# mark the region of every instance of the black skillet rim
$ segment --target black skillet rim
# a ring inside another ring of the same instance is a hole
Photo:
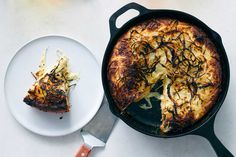
[[[105,93],[109,103],[109,107],[112,113],[118,117],[128,125],[134,129],[147,135],[158,137],[167,138],[174,137],[178,137],[190,134],[196,130],[197,130],[207,123],[210,119],[214,117],[220,108],[223,103],[227,93],[229,85],[230,73],[229,68],[229,64],[227,56],[224,48],[222,42],[220,35],[214,31],[210,28],[204,23],[197,18],[187,13],[175,10],[167,10],[163,9],[157,10],[152,10],[146,9],[145,13],[141,14],[125,23],[121,28],[112,34],[109,42],[107,46],[103,60],[102,67],[102,81]],[[120,36],[124,33],[130,28],[140,22],[153,18],[159,18],[161,17],[172,18],[184,21],[192,24],[203,30],[207,34],[209,38],[215,45],[217,49],[217,52],[219,52],[222,71],[222,78],[221,91],[219,95],[217,100],[211,109],[204,117],[193,125],[184,129],[183,131],[175,133],[167,134],[163,134],[150,132],[149,128],[144,127],[140,127],[140,125],[144,125],[136,121],[132,120],[132,117],[128,117],[128,115],[121,115],[119,110],[116,105],[110,93],[109,88],[107,77],[107,67],[110,55],[111,55],[111,51],[116,43]]]

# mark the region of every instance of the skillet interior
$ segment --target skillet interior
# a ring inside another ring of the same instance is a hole
[[[105,93],[109,102],[110,108],[113,113],[120,118],[126,123],[133,128],[141,132],[152,136],[161,137],[173,137],[182,136],[190,133],[199,128],[213,117],[217,112],[221,106],[223,102],[227,92],[229,84],[229,65],[227,57],[224,48],[222,44],[221,37],[215,32],[202,22],[196,18],[188,14],[182,12],[170,10],[148,10],[147,12],[134,18],[128,22],[116,32],[112,36],[110,41],[108,45],[104,56],[102,68],[102,77]],[[208,36],[215,45],[220,57],[220,62],[222,70],[222,77],[221,90],[218,98],[213,106],[209,112],[200,120],[193,125],[183,129],[181,132],[177,132],[166,134],[161,134],[159,128],[160,120],[157,113],[160,113],[159,106],[153,108],[156,110],[149,111],[148,115],[157,115],[155,116],[151,116],[143,118],[141,117],[145,116],[145,113],[134,108],[131,109],[131,114],[124,113],[120,113],[120,111],[115,104],[113,99],[109,90],[107,76],[107,67],[109,60],[110,56],[114,46],[121,35],[136,24],[152,18],[159,18],[157,17],[172,18],[187,22],[196,26],[202,29]]]

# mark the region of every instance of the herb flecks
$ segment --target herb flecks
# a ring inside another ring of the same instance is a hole
[[[215,86],[210,82],[203,84],[197,81],[206,74],[206,70],[207,66],[206,59],[204,56],[205,50],[206,49],[204,43],[206,37],[203,35],[192,37],[187,31],[193,28],[189,27],[186,27],[182,29],[179,29],[179,20],[173,20],[167,28],[162,30],[158,32],[158,34],[151,37],[143,36],[142,31],[132,30],[130,31],[130,35],[128,39],[130,46],[133,56],[137,61],[133,62],[128,67],[123,76],[119,81],[126,82],[125,86],[130,90],[143,86],[142,81],[146,87],[152,87],[154,83],[150,82],[148,78],[152,75],[153,72],[157,72],[156,68],[159,63],[167,71],[166,75],[171,79],[172,84],[168,84],[168,96],[173,103],[174,107],[173,114],[177,114],[178,107],[181,106],[178,100],[183,99],[180,93],[184,91],[189,93],[190,97],[184,103],[191,103],[194,99],[199,97],[198,92],[199,89],[203,89],[208,87]],[[142,105],[139,107],[147,109],[151,107],[150,103],[147,103],[148,105]],[[178,79],[181,80],[181,87],[175,86]],[[163,51],[166,62],[163,62]],[[196,51],[197,53],[201,52],[203,55],[196,55]],[[145,98],[147,102],[149,102],[148,99]]]

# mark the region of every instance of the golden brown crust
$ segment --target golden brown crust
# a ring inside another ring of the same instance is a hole
[[[45,58],[46,54],[44,53],[43,53],[39,67],[39,69],[34,75],[32,72],[32,74],[36,80],[36,81],[33,85],[28,91],[23,101],[30,106],[46,112],[53,112],[58,113],[69,112],[70,110],[69,95],[70,86],[71,81],[76,80],[77,76],[69,71],[68,66],[68,59],[66,56],[62,56],[58,59],[58,63],[49,70],[46,69],[45,62]]]
[[[66,82],[63,80],[58,79],[54,76],[57,75],[54,72],[47,74],[36,82],[31,89],[28,90],[28,94],[26,96],[23,101],[27,104],[40,110],[47,112],[53,112],[60,113],[67,112],[71,109],[70,108],[67,91],[64,90],[59,87]]]
[[[214,45],[204,32],[195,26],[188,23],[172,19],[163,19],[154,19],[148,20],[137,25],[128,30],[123,36],[121,36],[114,47],[109,63],[107,76],[109,81],[109,85],[111,93],[116,103],[120,110],[124,110],[132,103],[146,97],[156,82],[162,80],[164,88],[162,96],[159,99],[161,100],[162,120],[161,130],[164,132],[175,131],[194,123],[206,114],[212,106],[216,100],[220,91],[221,75],[221,69],[219,60],[219,56]]]

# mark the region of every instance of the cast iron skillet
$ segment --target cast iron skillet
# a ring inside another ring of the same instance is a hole
[[[182,136],[187,135],[199,135],[209,140],[214,149],[216,153],[219,157],[228,157],[233,156],[224,146],[219,140],[216,136],[214,132],[214,122],[216,114],[220,108],[226,96],[229,84],[230,73],[229,69],[229,65],[226,53],[224,49],[220,35],[211,29],[205,24],[195,17],[191,15],[187,14],[183,12],[172,10],[150,10],[138,4],[134,3],[131,3],[124,6],[117,11],[111,16],[109,21],[110,27],[110,31],[111,37],[109,42],[103,59],[102,70],[102,78],[104,90],[109,103],[110,108],[111,112],[121,119],[130,126],[135,129],[145,134],[157,137],[165,138],[169,138]],[[151,18],[155,18],[158,17],[166,17],[173,18],[185,21],[194,25],[200,28],[205,32],[215,45],[220,56],[220,60],[222,71],[222,78],[221,91],[217,100],[210,111],[199,121],[193,125],[179,132],[167,134],[161,134],[159,129],[160,121],[160,112],[158,115],[157,113],[160,107],[159,105],[153,107],[154,109],[147,111],[132,107],[126,112],[121,113],[114,102],[114,101],[109,90],[107,75],[107,68],[109,59],[114,46],[121,35],[127,31],[130,28],[138,23],[146,20]],[[116,21],[118,17],[129,9],[133,9],[138,10],[140,14],[126,23],[120,28],[116,28]]]

